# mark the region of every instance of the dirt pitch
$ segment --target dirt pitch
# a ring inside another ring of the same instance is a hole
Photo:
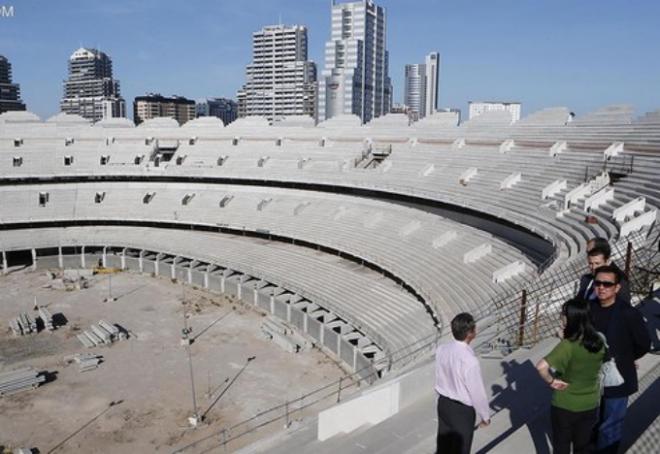
[[[110,278],[106,275],[92,276],[87,289],[67,290],[49,287],[55,283],[44,270],[16,270],[5,276],[0,276],[0,373],[27,365],[49,373],[52,380],[37,389],[0,398],[0,446],[38,448],[43,454],[62,444],[55,452],[136,453],[165,452],[248,418],[259,412],[336,380],[343,375],[342,369],[317,349],[295,355],[286,352],[261,336],[260,326],[263,315],[239,302],[158,278],[124,272],[112,276],[111,285],[115,302],[106,302]],[[15,337],[9,328],[9,320],[22,312],[33,312],[34,297],[53,314],[63,314],[67,323],[55,331]],[[108,347],[85,349],[75,336],[100,319],[121,325],[131,336]],[[189,317],[187,323],[193,329],[192,337],[199,336],[191,346],[198,410],[205,415],[205,425],[193,431],[186,427],[188,418],[192,413],[191,380],[185,348],[180,345],[185,310]],[[90,351],[104,356],[99,369],[80,373],[76,364],[64,364],[64,356]]]

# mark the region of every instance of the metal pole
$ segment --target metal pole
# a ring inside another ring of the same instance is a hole
[[[527,293],[526,289],[522,290],[521,300],[520,319],[519,323],[518,346],[522,347],[524,340],[524,335],[526,315]]]
[[[186,348],[188,359],[189,367],[191,383],[191,388],[193,408],[193,416],[197,419],[198,412],[196,400],[196,397],[194,381],[192,361],[190,349],[190,345],[187,343]]]
[[[624,272],[626,279],[629,279],[631,266],[632,256],[632,242],[628,241],[627,246],[625,261],[625,267]]]
[[[338,388],[337,403],[339,403],[340,402],[341,392],[342,383],[343,377],[340,377]]]

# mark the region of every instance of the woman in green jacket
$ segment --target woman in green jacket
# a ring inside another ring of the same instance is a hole
[[[572,444],[574,454],[589,452],[591,433],[597,421],[597,414],[600,398],[600,384],[599,373],[605,354],[605,347],[603,341],[591,323],[589,315],[589,302],[573,298],[562,305],[563,340],[543,359],[536,365],[540,375],[553,390],[551,413],[553,450],[555,454],[570,453]]]

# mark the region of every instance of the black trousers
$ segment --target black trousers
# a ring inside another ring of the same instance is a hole
[[[438,428],[436,444],[436,454],[470,454],[476,420],[476,416],[474,408],[440,395],[437,401]]]
[[[588,453],[591,452],[591,442],[592,432],[598,420],[598,409],[579,412],[575,412],[551,406],[552,440],[553,454],[570,454],[572,445],[574,454]]]

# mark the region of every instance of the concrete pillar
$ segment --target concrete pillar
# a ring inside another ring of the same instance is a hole
[[[204,280],[203,284],[205,289],[208,289],[209,287],[209,270],[212,266],[213,265],[208,265],[206,268],[204,275]]]
[[[36,270],[37,264],[37,256],[36,249],[31,249],[32,261],[32,269],[33,271]]]
[[[325,323],[321,321],[320,334],[319,338],[320,337],[319,341],[321,346],[324,346],[324,339],[325,327]]]
[[[303,324],[304,332],[308,334],[308,315],[306,312],[302,312],[303,314]]]
[[[192,285],[192,270],[193,266],[197,263],[195,260],[192,260],[189,264],[189,266],[187,272],[187,276],[188,284],[191,285]]]
[[[159,265],[161,254],[159,253],[157,253],[154,263],[154,269],[155,275],[159,275]]]
[[[81,250],[81,254],[80,258],[81,268],[86,268],[85,251],[85,246],[82,246]]]
[[[138,260],[139,270],[142,274],[143,270],[143,264],[144,250],[140,250],[139,253]]]
[[[170,266],[170,275],[172,280],[176,279],[176,270],[175,268],[177,260],[180,257],[176,256],[173,259],[172,263]]]
[[[121,269],[124,270],[126,269],[126,252],[127,248],[123,248],[121,254],[120,258],[121,260]]]
[[[354,346],[353,349],[353,370],[356,371],[357,369],[357,364],[358,348]]]
[[[341,359],[341,333],[339,333],[337,337],[337,344],[336,351],[337,357]]]
[[[102,265],[105,269],[107,266],[107,246],[105,246],[103,247],[102,256]]]
[[[64,268],[63,263],[62,248],[58,246],[58,265],[60,269]]]
[[[287,312],[287,322],[291,322],[291,302],[290,300],[287,304],[286,308]]]
[[[7,274],[8,270],[8,265],[6,253],[5,251],[2,251],[2,272],[3,274]]]

